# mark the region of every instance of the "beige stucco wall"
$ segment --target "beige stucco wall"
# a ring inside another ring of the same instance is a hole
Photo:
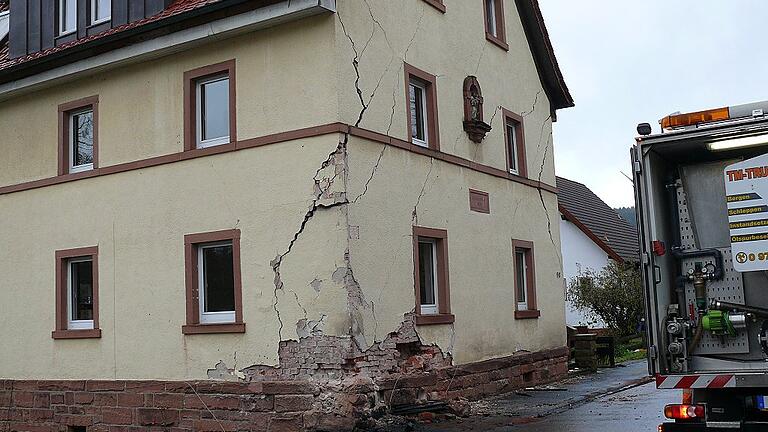
[[[354,42],[359,55],[360,87],[368,107],[360,127],[391,135],[404,140],[408,139],[403,66],[404,62],[437,76],[438,109],[441,150],[486,165],[506,170],[503,119],[499,106],[524,116],[527,163],[530,177],[537,178],[541,170],[543,182],[554,185],[554,161],[552,157],[550,106],[541,84],[516,8],[511,0],[505,2],[506,35],[510,49],[508,53],[485,39],[482,1],[445,0],[447,12],[443,14],[422,0],[342,0],[337,2],[338,12],[336,45],[338,56],[337,66],[340,115],[344,122],[354,124],[361,109],[355,86],[355,71],[351,63],[355,55],[341,22]],[[482,144],[478,145],[470,141],[463,129],[463,80],[470,75],[476,75],[483,90],[485,121],[494,128]],[[378,24],[371,20],[368,4]]]
[[[55,176],[57,172],[57,108],[59,104],[95,95],[99,95],[99,165],[103,167],[183,151],[183,75],[185,71],[232,59],[236,60],[237,90],[237,128],[239,140],[334,122],[336,118],[335,82],[326,78],[335,72],[335,65],[327,53],[333,49],[332,16],[324,15],[213,43],[166,57],[81,78],[30,94],[0,102],[0,142],[7,157],[0,159],[0,186]]]
[[[448,234],[452,312],[456,315],[455,325],[419,326],[419,332],[426,343],[435,343],[451,353],[459,364],[513,353],[558,347],[565,345],[563,295],[556,195],[543,191],[544,208],[537,189],[390,147],[382,155],[382,145],[361,139],[351,140],[349,195],[356,198],[369,184],[366,195],[350,206],[350,225],[360,226],[360,240],[351,240],[353,267],[369,301],[375,305],[376,316],[366,328],[395,329],[403,313],[414,309],[413,278],[412,225],[446,229]],[[505,6],[508,53],[485,39],[481,2],[446,0],[447,13],[443,14],[424,2],[407,0],[340,1],[337,33],[340,113],[345,122],[355,123],[361,109],[354,84],[353,51],[349,38],[355,42],[361,74],[360,86],[368,106],[360,126],[404,140],[408,139],[403,69],[404,62],[436,75],[441,151],[504,170],[506,166],[501,106],[524,116],[528,176],[554,185],[554,166],[549,102],[542,88],[515,6],[508,0]],[[543,316],[536,320],[515,320],[511,239],[534,241],[538,304]],[[476,75],[483,89],[486,121],[494,128],[480,145],[470,141],[462,126],[463,114],[462,85],[466,75]],[[492,213],[488,216],[468,211],[468,188],[490,192]],[[417,221],[411,216],[418,201]],[[546,216],[552,221],[550,234]],[[368,5],[377,22],[371,20]]]
[[[6,378],[161,378],[165,379],[206,378],[206,371],[222,359],[229,367],[277,363],[278,322],[274,308],[275,295],[274,274],[269,262],[286,250],[310,204],[317,168],[338,143],[337,136],[330,135],[210,157],[0,197],[0,237],[3,241],[0,250],[0,304],[4,305],[0,330],[0,375]],[[183,238],[185,234],[240,228],[245,334],[183,335],[180,328],[185,322]],[[331,209],[316,215],[281,266],[285,290],[277,293],[284,339],[296,338],[296,323],[305,313],[296,305],[295,291],[310,315],[316,316],[315,310],[344,310],[347,291],[332,282],[332,273],[343,258],[346,229],[338,225],[339,211]],[[88,340],[52,340],[54,322],[55,250],[97,245],[99,249],[100,317],[103,338]],[[340,330],[344,317],[328,313],[327,328]],[[315,278],[325,280],[320,297],[309,284]]]
[[[345,136],[331,134],[0,196],[0,304],[9,305],[0,320],[0,339],[9,349],[0,350],[0,378],[127,378],[198,379],[219,361],[238,369],[257,364],[276,365],[279,340],[296,339],[299,320],[322,321],[325,335],[348,335],[350,291],[338,274],[349,264],[362,291],[361,332],[367,345],[386,337],[413,308],[412,224],[447,229],[454,326],[419,327],[423,341],[437,344],[461,363],[517,352],[561,346],[565,343],[558,223],[548,232],[539,190],[388,146],[375,169],[382,147],[365,139],[348,139],[348,173],[337,178],[333,191],[346,193],[352,204],[315,211],[280,266],[283,289],[276,292],[271,262],[286,251],[312,203],[315,173]],[[442,151],[504,170],[504,142],[498,105],[516,112],[532,111],[525,116],[528,166],[532,176],[554,185],[549,101],[544,95],[514,6],[506,6],[509,54],[484,39],[481,4],[447,0],[447,15],[418,0],[339,0],[339,15],[321,16],[222,41],[138,65],[73,81],[0,103],[1,144],[11,157],[0,161],[0,186],[56,175],[56,105],[93,94],[100,95],[100,166],[104,166],[182,151],[182,72],[235,57],[237,64],[238,139],[244,139],[333,122],[355,123],[361,109],[354,84],[353,52],[340,20],[360,53],[360,85],[366,101],[373,95],[360,127],[407,138],[403,61],[437,75]],[[183,234],[233,228],[242,230],[243,305],[247,331],[241,335],[181,335],[184,319]],[[100,248],[100,316],[103,338],[96,340],[51,340],[54,309],[54,250],[94,245]],[[513,320],[511,238],[534,241],[540,320]],[[483,86],[486,120],[495,128],[480,146],[470,142],[462,129],[462,81],[473,73]],[[490,192],[492,215],[469,213],[467,188]],[[547,215],[557,222],[556,195],[542,192]],[[320,177],[333,176],[333,164]],[[358,199],[370,177],[368,192]],[[381,26],[371,19],[366,3]]]

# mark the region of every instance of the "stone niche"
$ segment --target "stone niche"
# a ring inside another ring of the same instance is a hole
[[[490,125],[484,122],[483,113],[483,100],[482,91],[479,82],[475,76],[468,76],[464,81],[463,89],[464,107],[464,115],[463,128],[468,133],[470,140],[479,144],[492,129]]]

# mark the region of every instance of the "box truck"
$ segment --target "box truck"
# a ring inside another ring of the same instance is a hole
[[[661,120],[662,132],[654,135],[646,122],[638,126],[638,136],[631,152],[640,243],[640,264],[646,304],[649,372],[655,376],[658,389],[683,389],[681,403],[666,406],[664,415],[670,420],[659,426],[659,432],[696,431],[768,431],[768,102],[764,102],[668,116]]]

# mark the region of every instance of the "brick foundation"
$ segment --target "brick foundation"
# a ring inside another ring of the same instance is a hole
[[[69,426],[86,426],[88,431],[125,432],[145,430],[177,432],[194,431],[335,431],[348,430],[378,408],[431,400],[475,399],[559,379],[567,373],[568,349],[560,349],[522,354],[465,365],[438,367],[424,372],[392,374],[372,379],[361,374],[338,381],[297,380],[289,381],[267,380],[248,382],[201,381],[195,382],[167,381],[40,381],[0,380],[0,431],[67,432]]]

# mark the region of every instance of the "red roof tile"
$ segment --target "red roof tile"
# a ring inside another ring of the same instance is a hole
[[[178,0],[165,10],[153,16],[119,26],[106,31],[51,48],[13,59],[9,58],[9,53],[7,40],[0,48],[0,72],[5,69],[36,59],[99,39],[108,36],[136,28],[174,16],[200,8],[205,6],[223,1],[224,0]],[[0,0],[0,11],[3,11],[3,5],[6,0]]]

